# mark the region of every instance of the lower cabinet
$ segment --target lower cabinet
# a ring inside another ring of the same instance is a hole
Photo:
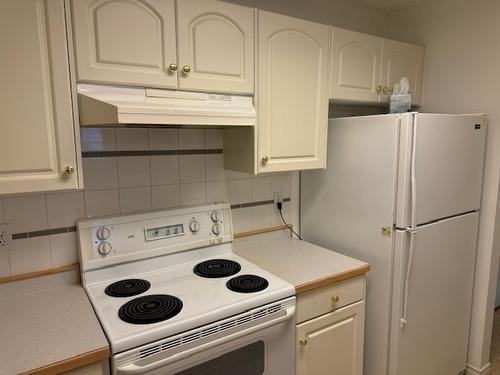
[[[364,294],[365,278],[361,276],[354,279],[347,280],[297,295],[296,356],[296,375],[363,375],[364,320],[365,310]],[[330,304],[330,311],[325,313],[323,299]],[[317,313],[314,317],[310,315],[316,308]],[[352,299],[357,299],[353,303]]]
[[[110,375],[109,365],[109,361],[107,359],[82,367],[63,373],[63,375]]]

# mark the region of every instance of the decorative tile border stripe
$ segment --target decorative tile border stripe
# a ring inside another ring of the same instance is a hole
[[[27,232],[21,232],[12,234],[12,239],[14,240],[30,238],[42,236],[54,235],[63,233],[76,232],[76,226],[71,226],[69,227],[64,227],[54,228],[42,230]],[[231,205],[231,209],[236,209],[250,207],[272,204],[274,204],[274,200],[266,200],[264,201],[250,202],[246,203],[238,204]],[[283,202],[290,202],[292,198],[288,197],[283,199]]]
[[[81,153],[83,157],[113,157],[136,156],[147,156],[170,155],[194,155],[217,154],[223,154],[223,149],[184,149],[180,150],[150,150],[128,151],[85,151]]]
[[[266,201],[248,202],[250,203],[235,204],[231,205],[231,209],[235,209],[251,207],[264,205],[273,204],[274,204],[274,200],[264,200]],[[290,202],[292,198],[288,197],[283,199],[283,202]]]
[[[14,240],[30,238],[42,236],[45,236],[59,234],[63,233],[76,232],[76,226],[73,226],[69,227],[64,227],[48,229],[28,232],[24,232],[16,233],[12,234],[12,239]]]

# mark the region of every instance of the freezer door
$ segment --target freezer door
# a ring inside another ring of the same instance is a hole
[[[409,259],[410,234],[397,231],[396,236],[393,296],[393,306],[391,324],[390,375],[417,375],[456,374],[465,369],[469,327],[478,224],[478,213],[472,213],[420,227],[414,235],[415,245],[408,279],[406,279]],[[405,299],[407,304],[406,324],[401,324]],[[408,281],[408,289],[405,295],[405,286]]]
[[[462,115],[422,114],[414,114],[414,123],[402,127],[401,148],[396,227],[404,228],[411,225],[412,208],[415,212],[416,224],[423,224],[435,220],[479,209],[480,203],[485,146],[486,126],[486,117],[478,115]],[[411,162],[414,133],[416,135],[415,150],[415,182],[416,206],[412,206]]]
[[[367,262],[371,265],[371,270],[367,275],[367,290],[364,367],[370,370],[369,375],[387,375],[391,278],[393,241],[391,237],[382,235],[382,227],[392,228],[394,218],[398,139],[400,115],[384,115],[331,120],[329,125],[327,170],[321,170],[301,172],[301,232],[305,240]]]

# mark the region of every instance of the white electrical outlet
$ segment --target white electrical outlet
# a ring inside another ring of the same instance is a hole
[[[273,192],[273,198],[275,206],[276,206],[276,204],[280,202],[283,203],[283,192],[279,191],[277,192]]]
[[[12,242],[12,233],[11,235],[9,224],[0,224],[0,251],[9,251],[11,250]]]

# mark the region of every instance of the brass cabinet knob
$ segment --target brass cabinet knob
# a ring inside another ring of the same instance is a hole
[[[335,303],[339,302],[340,299],[339,296],[333,296],[331,299],[332,303]]]
[[[188,74],[191,72],[191,67],[188,65],[184,65],[182,68],[183,73]]]
[[[263,163],[267,163],[269,160],[269,156],[265,155],[267,156],[262,157],[262,161]]]
[[[178,71],[177,70],[177,64],[173,63],[172,62],[169,66],[169,70],[172,72]]]
[[[302,346],[306,346],[308,342],[308,340],[304,338],[299,340],[299,344]]]
[[[65,171],[64,169],[64,173],[67,175],[70,175],[74,173],[75,170],[74,167],[70,166],[66,166]]]

